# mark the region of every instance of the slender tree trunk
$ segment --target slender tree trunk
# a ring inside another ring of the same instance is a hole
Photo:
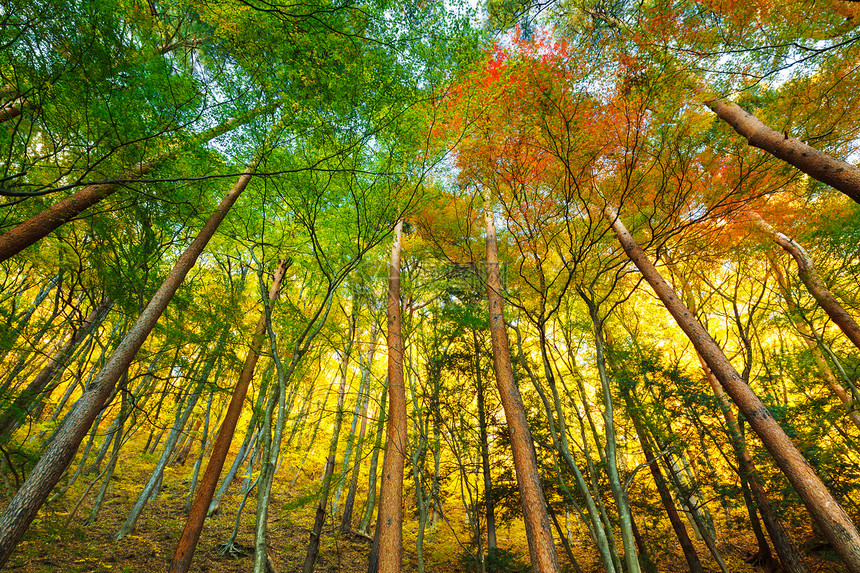
[[[757,214],[753,212],[754,219],[758,226],[762,229],[780,246],[794,258],[798,265],[798,273],[802,282],[821,307],[856,347],[860,350],[860,327],[851,315],[842,307],[828,288],[815,268],[813,260],[802,246],[792,239],[776,230]]]
[[[266,303],[266,325],[272,357],[276,367],[278,387],[267,408],[263,425],[264,445],[264,452],[257,489],[257,502],[255,522],[255,534],[254,573],[264,573],[271,564],[268,554],[267,543],[268,510],[271,497],[271,489],[281,450],[284,424],[288,413],[286,407],[286,384],[290,379],[312,343],[323,327],[328,317],[339,280],[329,280],[325,297],[293,344],[291,360],[287,368],[283,367],[270,318],[270,306]],[[268,430],[272,425],[272,414],[277,400],[278,414],[272,433]]]
[[[148,501],[156,497],[160,488],[163,473],[170,460],[182,433],[182,429],[186,426],[201,393],[209,371],[215,360],[214,354],[204,368],[204,375],[198,382],[191,395],[187,397],[185,405],[177,404],[177,414],[175,423],[165,444],[165,448],[151,475],[130,512],[126,520],[114,536],[117,541],[123,538],[133,530]]]
[[[636,547],[636,541],[633,529],[633,517],[629,507],[628,499],[619,475],[617,461],[617,440],[615,432],[613,399],[606,370],[603,341],[604,337],[603,324],[598,315],[598,308],[594,301],[594,297],[586,297],[583,292],[582,297],[587,304],[594,331],[596,358],[596,363],[601,384],[604,403],[603,411],[605,439],[605,463],[607,476],[611,492],[616,503],[619,525],[625,557],[626,570],[630,573],[640,573],[641,570]]]
[[[722,410],[739,465],[740,476],[748,483],[751,494],[760,513],[780,561],[786,573],[807,573],[807,567],[792,538],[776,515],[765,491],[758,481],[753,461],[745,442],[737,418],[731,408],[731,403],[713,373],[699,354],[699,359]],[[766,562],[770,556],[766,542],[758,544],[762,547],[761,558]],[[750,520],[756,519],[753,511]]]
[[[126,442],[123,438],[124,429],[126,420],[129,414],[127,394],[123,391],[121,399],[121,405],[113,437],[113,447],[112,454],[105,472],[103,483],[94,501],[90,514],[84,522],[86,526],[92,523],[96,520],[99,513],[102,502],[114,473],[122,446]]]
[[[217,437],[196,497],[190,511],[169,569],[170,573],[187,572],[190,566],[197,543],[202,532],[203,525],[219,479],[246,397],[266,335],[266,317],[264,311],[255,330],[242,370]],[[288,259],[281,259],[268,294],[270,302],[274,302],[277,298],[284,275],[292,262]]]
[[[737,133],[746,138],[750,145],[761,149],[788,163],[817,180],[827,184],[849,196],[856,202],[860,203],[860,168],[835,158],[810,146],[787,134],[776,131],[751,114],[747,112],[734,103],[718,98],[704,102],[718,117],[730,125]]]
[[[860,534],[854,524],[759,398],[742,379],[720,348],[660,274],[614,212],[607,207],[606,214],[625,251],[683,330],[727,393],[731,397],[796,491],[825,536],[851,572],[860,573]]]
[[[638,437],[647,464],[654,480],[660,498],[686,559],[690,573],[705,573],[693,543],[688,534],[682,519],[679,515],[661,472],[658,462],[655,458],[649,443],[646,432],[639,418],[638,412],[633,404],[629,394],[623,392],[622,395],[627,403],[628,411]]]
[[[534,573],[559,572],[559,564],[552,536],[551,527],[539,474],[533,442],[520,393],[514,377],[510,356],[509,343],[504,321],[502,289],[494,220],[492,210],[488,208],[484,211],[487,237],[487,288],[489,304],[489,316],[495,372],[501,400],[510,431],[513,454],[532,566]]]
[[[209,448],[210,429],[212,402],[215,394],[210,394],[207,403],[206,411],[204,417],[204,424],[199,452],[194,464],[190,480],[188,498],[187,496],[185,509],[186,515],[190,513],[195,498],[194,493],[197,488],[200,468]]]
[[[258,439],[262,430],[257,433],[251,446],[253,449],[249,459],[247,472],[241,488],[242,494],[242,498],[238,507],[233,529],[229,538],[223,545],[221,550],[221,554],[233,554],[235,550],[235,542],[241,522],[241,517],[248,498],[258,479],[253,479],[253,470],[256,458],[262,453],[262,442]]]
[[[362,372],[360,379],[358,392],[354,406],[350,429],[347,436],[347,441],[344,453],[341,473],[338,479],[338,485],[332,503],[332,515],[336,516],[338,512],[339,501],[342,493],[342,489],[346,478],[350,473],[353,450],[361,446],[357,443],[362,437],[356,435],[359,417],[361,416],[361,411],[367,384],[369,383],[369,376],[365,376],[363,368],[359,367]],[[360,451],[355,451],[355,458],[356,463],[360,458]],[[359,362],[361,362],[361,356],[359,350]],[[363,428],[361,433],[363,436]]]
[[[489,448],[485,412],[484,388],[480,365],[480,346],[478,340],[477,333],[472,330],[475,358],[475,371],[480,440],[481,444],[481,452],[486,518],[488,562],[488,573],[495,573],[497,568],[497,541],[494,506],[494,501],[492,488],[491,471],[489,460]]]
[[[27,529],[51,491],[72,460],[80,444],[107,400],[112,394],[117,381],[126,370],[167,306],[182,282],[231,208],[252,178],[256,162],[245,171],[208,220],[192,243],[181,255],[136,322],[116,349],[98,375],[67,417],[63,426],[0,517],[0,568],[7,561],[17,543]]]
[[[7,327],[7,330],[0,339],[0,363],[4,363],[6,358],[20,335],[29,324],[31,317],[48,296],[54,287],[61,288],[61,284],[63,271],[60,271],[57,275],[41,287],[39,292],[36,296],[31,305],[26,310],[16,317],[17,321],[14,326],[10,323]],[[19,297],[26,289],[26,284],[20,287]],[[4,385],[3,390],[11,381],[8,380]]]
[[[547,381],[553,393],[553,405],[549,401],[538,380],[529,366],[523,350],[519,331],[515,328],[520,359],[543,403],[555,448],[564,462],[573,474],[580,493],[584,500],[588,516],[586,524],[597,549],[604,570],[609,573],[621,572],[621,565],[610,523],[609,524],[596,482],[595,473],[588,446],[584,423],[581,416],[577,415],[580,426],[584,454],[592,483],[595,487],[593,492],[573,457],[567,435],[567,426],[565,416],[547,355],[542,356]],[[587,401],[584,387],[578,377],[577,384],[595,443],[599,443],[599,435],[590,414],[591,407]],[[546,350],[544,326],[539,326],[539,335],[543,341],[542,352]]]
[[[223,496],[234,479],[240,467],[248,456],[257,440],[260,430],[258,427],[260,423],[259,414],[263,409],[265,397],[269,386],[270,376],[272,369],[267,368],[263,376],[263,382],[260,386],[256,403],[250,420],[249,421],[243,442],[230,469],[222,482],[220,487],[214,496],[207,511],[207,516],[211,516],[215,514],[219,511],[220,501]]]
[[[406,394],[403,370],[403,349],[401,333],[400,262],[401,250],[402,220],[395,225],[395,234],[390,258],[387,310],[388,385],[389,407],[386,454],[384,459],[380,492],[380,509],[377,527],[379,534],[378,573],[400,573],[402,561],[402,527],[403,511],[402,494],[406,453],[408,448]]]

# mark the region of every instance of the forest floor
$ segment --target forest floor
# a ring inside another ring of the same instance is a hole
[[[46,505],[7,564],[6,570],[20,573],[83,572],[159,573],[165,571],[184,525],[190,465],[166,469],[160,497],[149,502],[133,533],[118,542],[112,537],[123,522],[147,479],[154,463],[130,463],[118,469],[97,519],[92,524],[84,525],[100,483],[95,484],[70,520],[69,515],[96,475],[83,475],[64,495]],[[269,555],[278,573],[300,571],[310,534],[315,506],[312,494],[316,484],[312,472],[290,490],[294,470],[280,472],[274,485],[269,520]],[[222,502],[220,513],[207,520],[192,567],[192,571],[217,573],[250,572],[253,567],[253,535],[255,499],[250,497],[243,513],[234,556],[221,555],[219,549],[231,535],[240,498],[239,485],[233,485]],[[425,543],[426,571],[443,573],[471,571],[463,559],[468,534],[461,507],[448,510],[447,523],[442,522],[435,532],[428,531]],[[370,541],[362,537],[343,533],[327,522],[316,567],[317,572],[366,572]],[[731,572],[764,571],[743,561],[756,546],[751,535],[734,531],[724,536],[720,548]],[[654,541],[652,548],[659,572],[687,572],[682,555],[674,550],[677,545],[666,531],[659,533],[646,529],[644,534]],[[519,556],[520,566],[507,569],[512,573],[521,571],[528,554],[521,528],[514,526],[499,529],[499,544]],[[412,518],[404,523],[404,571],[417,571],[417,563],[414,543],[417,524]],[[836,573],[844,570],[827,551],[808,553],[810,573]],[[600,572],[590,542],[583,539],[573,543],[574,553],[584,573]],[[699,553],[707,571],[718,571],[706,551],[702,544]],[[574,571],[559,545],[564,571]],[[811,547],[808,536],[798,535],[799,542]]]

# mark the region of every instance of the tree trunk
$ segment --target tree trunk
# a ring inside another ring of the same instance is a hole
[[[190,511],[169,569],[171,573],[188,571],[211,502],[242,410],[249,385],[253,377],[256,366],[266,335],[266,319],[264,311],[256,327],[239,380],[236,386],[217,437],[198,492]],[[277,299],[281,284],[287,269],[292,262],[288,259],[281,259],[268,294],[271,303]]]
[[[767,494],[757,479],[753,460],[746,446],[737,418],[732,410],[729,400],[713,373],[699,354],[699,359],[705,372],[706,376],[723,412],[732,444],[738,461],[741,478],[748,483],[750,491],[782,565],[786,573],[807,573],[807,567],[792,538],[774,512]],[[760,543],[760,556],[766,562],[769,557],[766,544]],[[754,512],[750,517],[755,520]]]
[[[533,442],[520,393],[514,377],[510,356],[509,341],[504,321],[502,289],[494,220],[492,210],[485,209],[488,302],[495,374],[501,400],[510,432],[514,460],[533,572],[539,573],[559,572],[559,564],[552,536],[551,527],[539,474]]]
[[[256,441],[260,431],[258,428],[259,422],[259,412],[263,409],[266,392],[269,386],[270,375],[272,370],[267,368],[263,376],[263,381],[259,388],[257,400],[253,413],[249,421],[243,442],[239,449],[232,465],[222,482],[220,487],[214,496],[207,511],[207,517],[216,514],[219,509],[221,499],[234,479],[240,467],[249,455],[253,446]]]
[[[603,412],[605,439],[605,461],[606,473],[611,491],[616,504],[619,525],[624,551],[626,570],[630,573],[640,573],[641,569],[637,553],[637,546],[633,528],[633,517],[630,510],[626,492],[618,471],[617,456],[617,441],[615,430],[613,400],[605,363],[603,322],[598,315],[598,307],[594,300],[593,296],[589,298],[581,291],[582,298],[588,306],[595,339],[596,363],[602,391],[604,404]]]
[[[605,212],[624,250],[683,330],[727,393],[731,397],[796,491],[825,536],[851,572],[860,573],[860,534],[854,524],[759,398],[742,379],[720,348],[660,274],[614,212],[608,207]]]
[[[237,182],[209,218],[193,242],[180,256],[174,266],[135,323],[67,417],[63,426],[0,517],[0,568],[7,561],[18,541],[27,529],[51,491],[72,460],[81,442],[114,389],[117,381],[127,368],[150,333],[184,279],[231,208],[252,178],[255,163],[244,171]]]
[[[338,485],[332,503],[332,515],[336,517],[338,510],[339,502],[346,477],[350,475],[351,465],[353,450],[361,447],[359,441],[364,432],[364,423],[360,432],[361,436],[356,436],[358,421],[361,416],[362,404],[365,403],[364,397],[366,392],[366,387],[369,383],[369,371],[366,377],[363,369],[360,365],[361,373],[358,392],[354,406],[353,413],[344,453],[341,473],[338,480]],[[355,451],[355,461],[352,465],[356,465],[360,458],[360,451]],[[362,364],[361,355],[359,349],[359,363]],[[355,320],[355,311],[353,311],[353,320]]]
[[[475,358],[475,372],[479,426],[479,431],[481,446],[481,452],[487,532],[488,573],[496,573],[497,551],[498,546],[497,541],[491,473],[489,458],[489,450],[485,410],[484,388],[480,365],[480,348],[476,332],[472,330]]]
[[[376,335],[376,322],[371,325],[370,347],[366,364],[362,364],[362,378],[366,377],[364,393],[363,397],[359,396],[359,400],[362,402],[360,414],[362,418],[356,448],[356,454],[351,477],[350,485],[344,507],[341,523],[341,529],[345,531],[350,529],[351,525],[362,457],[361,454],[365,439],[368,420],[368,413],[371,379],[371,371],[376,347],[375,343]]]
[[[784,133],[776,131],[751,114],[747,112],[734,103],[718,98],[704,102],[707,106],[753,146],[759,148],[792,165],[813,178],[829,185],[849,196],[856,202],[860,203],[860,168],[832,157]]]
[[[402,556],[402,520],[403,516],[402,497],[406,451],[408,447],[406,394],[403,367],[403,349],[401,333],[401,304],[400,291],[402,220],[396,223],[390,261],[387,306],[388,389],[389,407],[386,454],[384,458],[380,494],[380,509],[377,527],[379,534],[378,573],[397,573],[401,570]]]
[[[114,536],[114,540],[120,540],[133,531],[140,516],[149,500],[156,497],[160,488],[164,470],[168,465],[183,429],[187,424],[202,391],[207,377],[216,359],[215,355],[211,355],[204,367],[202,375],[190,396],[187,396],[185,405],[178,403],[175,423],[169,435],[162,453],[156,466],[123,524]]]
[[[376,437],[370,462],[368,473],[368,493],[363,515],[358,527],[358,531],[367,534],[373,514],[373,510],[376,504],[377,475],[378,459],[379,453],[381,449],[383,430],[386,419],[386,414],[387,398],[388,394],[387,385],[383,388],[380,406],[377,414],[378,418],[376,426]]]
[[[39,292],[34,299],[31,305],[24,311],[15,317],[16,323],[7,325],[7,329],[0,338],[0,363],[4,363],[9,353],[15,346],[17,339],[23,331],[29,324],[31,317],[48,296],[53,288],[61,289],[62,283],[63,271],[61,270],[58,274],[40,288]],[[20,286],[19,297],[28,288],[26,282]],[[4,391],[12,380],[7,380],[0,391]]]

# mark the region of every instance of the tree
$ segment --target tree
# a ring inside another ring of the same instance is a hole
[[[266,315],[264,311],[257,325],[239,380],[236,385],[218,434],[197,495],[191,509],[169,570],[186,572],[190,565],[213,496],[242,410],[249,385],[253,376],[266,334]],[[268,294],[270,303],[277,299],[284,276],[291,263],[289,259],[282,259],[279,263]]]
[[[191,245],[180,255],[171,272],[151,299],[132,328],[105,364],[82,398],[76,403],[74,411],[69,414],[61,430],[41,457],[39,462],[0,517],[0,566],[7,561],[12,551],[36,515],[50,492],[72,460],[81,442],[100,411],[114,390],[116,383],[146,339],[185,277],[191,269],[221,223],[253,177],[256,162],[247,168],[207,221]]]
[[[389,269],[387,311],[388,385],[388,399],[389,409],[386,447],[380,489],[380,504],[377,528],[379,532],[378,569],[379,573],[395,573],[401,571],[403,506],[402,495],[405,460],[408,445],[407,436],[407,409],[405,383],[403,373],[403,350],[401,329],[400,266],[403,221],[399,220],[395,226]]]
[[[546,502],[538,472],[535,452],[520,393],[515,380],[511,364],[508,336],[505,328],[502,289],[493,210],[485,207],[485,221],[487,248],[487,289],[490,329],[492,340],[494,369],[500,396],[510,430],[513,454],[533,570],[537,573],[560,571],[552,536]]]
[[[809,512],[842,559],[851,571],[860,571],[860,535],[851,520],[818,477],[761,401],[745,383],[714,341],[661,276],[612,209],[607,206],[605,214],[625,251],[683,330],[727,393],[739,408],[803,501]]]

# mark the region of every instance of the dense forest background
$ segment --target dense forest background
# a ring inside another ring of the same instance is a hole
[[[447,1],[323,0],[289,3],[265,0],[3,0],[0,9],[0,502],[0,566],[19,571],[354,571],[603,572],[711,571],[860,572],[860,392],[860,208],[860,2],[837,0],[599,0],[493,0],[475,7]]]

